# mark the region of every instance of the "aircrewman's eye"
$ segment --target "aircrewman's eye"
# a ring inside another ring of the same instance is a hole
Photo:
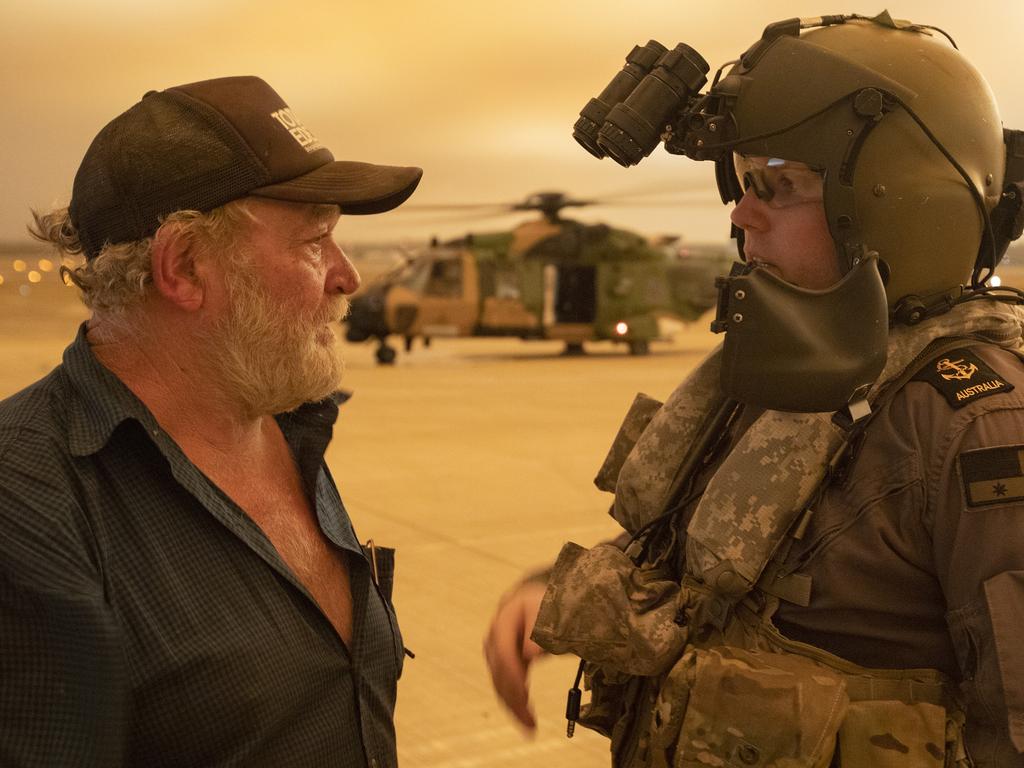
[[[792,193],[795,189],[796,185],[793,179],[789,176],[785,174],[781,174],[776,181],[775,187],[777,192],[788,193]]]

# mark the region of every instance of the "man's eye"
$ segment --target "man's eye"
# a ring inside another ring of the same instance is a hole
[[[306,250],[313,258],[318,258],[322,255],[323,249],[323,241],[325,236],[321,236],[306,242]]]

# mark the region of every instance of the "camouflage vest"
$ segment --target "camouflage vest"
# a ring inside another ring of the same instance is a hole
[[[887,670],[862,668],[823,650],[784,638],[770,622],[779,599],[809,599],[809,584],[779,568],[788,537],[797,536],[853,436],[870,420],[870,406],[858,402],[845,414],[764,412],[736,442],[700,495],[686,531],[684,571],[680,574],[674,525],[666,524],[687,503],[688,481],[731,410],[717,389],[720,349],[711,353],[663,405],[639,395],[595,482],[616,495],[612,515],[635,539],[624,551],[609,543],[587,550],[571,542],[559,553],[532,637],[550,653],[574,653],[583,660],[591,698],[579,721],[612,738],[613,765],[625,768],[683,766],[949,766],[970,764],[962,748],[963,713],[955,687],[937,669]],[[913,327],[891,331],[886,368],[865,399],[877,408],[893,395],[929,356],[974,340],[1023,352],[1024,310],[1001,303],[976,300]]]

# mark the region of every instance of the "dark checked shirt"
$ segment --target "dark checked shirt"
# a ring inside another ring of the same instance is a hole
[[[352,644],[348,648],[258,527],[186,458],[141,402],[92,355],[82,329],[58,368],[38,383],[0,403],[0,764],[7,766],[322,766],[386,768],[397,764],[392,716],[404,649],[383,585],[376,586],[323,457],[338,412],[335,401],[309,404],[278,418],[324,533],[348,558],[354,607]]]

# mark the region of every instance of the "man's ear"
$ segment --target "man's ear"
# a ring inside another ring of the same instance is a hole
[[[205,296],[205,286],[198,273],[195,257],[199,254],[195,242],[176,224],[172,223],[160,226],[154,236],[151,254],[153,284],[156,290],[163,298],[185,311],[194,311],[202,307]]]

